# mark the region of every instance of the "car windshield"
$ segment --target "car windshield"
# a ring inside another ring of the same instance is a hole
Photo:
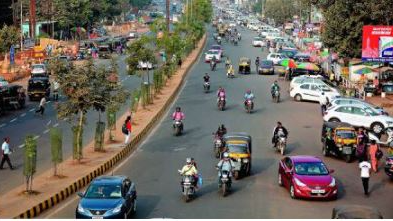
[[[218,52],[220,51],[212,50],[207,53],[211,54],[215,54],[213,55],[218,54],[220,53]]]
[[[336,133],[337,137],[345,139],[354,139],[356,138],[356,134],[355,131],[351,130],[337,130]]]
[[[257,41],[261,40],[261,38],[259,37],[254,37],[254,40]]]
[[[329,173],[327,169],[323,163],[321,162],[298,162],[296,163],[295,164],[295,173],[299,175],[317,176],[324,175],[328,175]]]
[[[32,69],[43,69],[46,67],[43,65],[34,65],[33,64]]]
[[[272,62],[267,60],[263,60],[261,64],[264,66],[272,66]]]
[[[247,144],[228,144],[227,146],[230,153],[248,153],[247,146]]]
[[[114,185],[102,184],[92,184],[87,190],[84,196],[84,198],[95,198],[102,199],[109,198],[111,199],[120,198],[122,197],[121,190],[121,185],[119,184]]]

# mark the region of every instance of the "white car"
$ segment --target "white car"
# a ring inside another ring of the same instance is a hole
[[[268,35],[266,37],[267,40],[273,40],[277,38],[280,38],[281,36],[281,34],[277,32],[270,32],[272,33],[268,33]]]
[[[304,83],[317,83],[324,84],[323,77],[324,76],[318,75],[312,75],[308,76],[306,75],[302,75],[293,78],[290,83],[290,90],[291,90],[299,85],[303,84]]]
[[[45,75],[47,74],[47,70],[45,64],[33,64],[31,67],[31,75]]]
[[[267,60],[273,61],[272,62],[276,65],[278,65],[281,60],[288,58],[288,57],[282,54],[276,53],[271,53],[267,56]]]
[[[262,47],[263,46],[263,42],[262,38],[258,37],[254,37],[252,44],[254,47]]]
[[[366,108],[370,108],[371,109],[380,115],[389,115],[385,110],[384,112],[383,108],[373,105],[361,99],[354,98],[348,97],[340,97],[342,98],[337,98],[333,100],[329,103],[328,108],[331,108],[335,106],[342,105],[349,105],[353,104],[362,106]]]
[[[350,124],[356,127],[363,127],[371,129],[374,133],[379,134],[385,129],[383,128],[393,127],[393,118],[385,115],[381,115],[376,112],[370,108],[365,107],[361,105],[351,104],[341,105],[335,106],[327,110],[323,118],[324,121],[335,122],[345,122]]]
[[[295,99],[294,100],[299,102],[305,100],[319,102],[320,98],[321,95],[322,97],[322,93],[325,93],[325,95],[329,101],[341,96],[339,92],[335,89],[327,86],[316,83],[304,83],[302,84],[297,86],[291,90],[290,91],[290,96]]]
[[[128,36],[130,39],[133,39],[137,37],[137,34],[134,32],[130,32]]]
[[[220,62],[221,58],[221,52],[218,50],[209,50],[209,51],[205,53],[205,62],[210,62],[214,56],[216,58],[217,62]]]
[[[229,25],[229,27],[233,28],[237,26],[235,22],[231,22]]]

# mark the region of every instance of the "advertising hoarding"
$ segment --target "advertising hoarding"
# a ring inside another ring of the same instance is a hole
[[[365,61],[390,62],[393,62],[393,26],[363,26],[363,30],[362,53],[362,60]]]

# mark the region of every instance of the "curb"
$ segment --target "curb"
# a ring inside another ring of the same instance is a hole
[[[201,40],[203,42],[201,47],[199,48],[198,55],[190,64],[186,69],[180,81],[175,90],[159,111],[139,134],[121,151],[114,156],[109,160],[98,167],[87,175],[77,180],[67,187],[59,192],[53,195],[48,199],[43,201],[13,218],[19,219],[32,218],[36,217],[45,211],[53,207],[70,196],[89,184],[93,179],[103,174],[108,171],[131,153],[143,138],[145,138],[148,133],[163,116],[168,108],[172,103],[176,97],[180,90],[184,82],[185,77],[187,76],[190,70],[194,65],[197,60],[199,60],[200,55],[204,48],[206,44],[207,34],[205,33]]]

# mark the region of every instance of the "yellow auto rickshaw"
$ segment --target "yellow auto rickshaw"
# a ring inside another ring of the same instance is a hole
[[[229,154],[229,156],[233,161],[235,163],[233,171],[235,179],[239,179],[241,175],[244,176],[250,175],[251,171],[251,155],[252,151],[251,140],[251,136],[245,133],[232,133],[225,135],[223,139],[224,139],[226,150]]]
[[[251,59],[245,57],[241,57],[243,58],[240,58],[239,62],[239,66],[238,73],[241,74],[251,74]]]

